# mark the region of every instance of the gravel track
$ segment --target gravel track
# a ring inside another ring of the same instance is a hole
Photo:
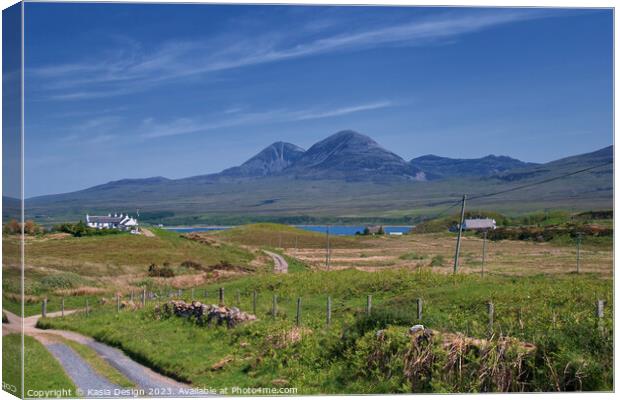
[[[204,393],[191,393],[189,385],[173,380],[154,371],[131,359],[120,350],[75,332],[54,329],[44,330],[36,327],[36,322],[40,316],[36,315],[23,319],[24,333],[34,337],[42,343],[58,360],[79,389],[83,391],[85,397],[88,397],[88,390],[97,391],[109,389],[113,395],[99,393],[96,397],[114,397],[114,389],[121,388],[111,383],[104,377],[100,375],[72,349],[53,337],[58,336],[87,346],[94,350],[98,355],[130,380],[135,383],[138,388],[144,391],[140,396],[161,397],[181,397],[196,396],[205,397]],[[22,332],[22,319],[18,316],[5,310],[9,323],[3,325],[3,334]],[[48,317],[60,316],[60,313],[48,313]],[[79,310],[65,311],[66,315]],[[119,393],[116,397],[128,397]]]
[[[80,392],[78,396],[91,397],[101,397],[101,393],[108,391],[113,394],[115,389],[121,389],[121,387],[110,382],[104,377],[100,375],[71,348],[63,343],[51,343],[44,345],[48,350],[61,364]]]

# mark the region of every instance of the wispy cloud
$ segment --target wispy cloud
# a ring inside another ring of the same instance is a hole
[[[322,118],[333,117],[364,111],[379,109],[389,107],[395,104],[389,101],[381,101],[379,102],[371,103],[345,107],[329,110],[317,111],[311,111],[299,112],[294,119],[299,121],[302,120],[318,119]]]
[[[164,122],[159,122],[152,118],[143,120],[140,127],[140,136],[145,139],[149,139],[205,132],[225,128],[240,126],[299,121],[336,117],[354,113],[391,107],[396,104],[387,100],[369,103],[336,108],[330,108],[295,110],[288,110],[282,109],[257,112],[244,112],[225,119],[180,118]]]
[[[347,28],[321,37],[314,34],[295,37],[289,32],[247,32],[243,35],[215,37],[207,40],[185,41],[169,41],[150,51],[145,51],[141,45],[130,39],[124,41],[124,47],[111,54],[83,61],[35,68],[26,71],[31,77],[40,81],[39,87],[49,98],[59,100],[78,100],[116,96],[146,90],[165,82],[232,69],[328,53],[352,51],[383,46],[416,46],[433,44],[443,41],[453,41],[462,35],[501,25],[544,16],[530,10],[494,10],[460,14],[454,12],[386,26],[376,26],[365,29],[349,29],[350,24],[341,24]],[[320,21],[314,21],[314,25],[320,25]]]
[[[124,118],[112,115],[105,115],[80,121],[67,128],[68,134],[60,137],[60,141],[69,144],[77,144],[82,145],[84,144],[95,145],[109,142],[119,137],[116,132],[119,128]]]

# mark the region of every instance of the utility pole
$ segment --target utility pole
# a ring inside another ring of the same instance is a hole
[[[488,230],[486,228],[483,232],[483,241],[482,258],[482,262],[481,277],[484,277],[484,270],[485,262],[486,250],[487,234]]]
[[[463,227],[465,207],[466,201],[466,195],[463,195],[462,201],[462,205],[460,218],[459,229],[457,238],[457,242],[455,254],[454,263],[453,273],[457,272],[458,267],[461,239]]]
[[[580,251],[581,237],[581,233],[577,233],[577,251],[576,270],[577,274],[581,273],[580,272]]]
[[[326,265],[328,272],[330,269],[330,242],[329,229],[329,225],[327,225],[326,228]]]

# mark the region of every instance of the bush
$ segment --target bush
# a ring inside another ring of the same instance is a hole
[[[3,228],[3,232],[7,234],[17,234],[21,233],[21,226],[17,220],[13,219],[8,222],[8,223],[4,224]]]
[[[119,234],[126,233],[120,230],[114,229],[97,229],[89,227],[81,220],[79,222],[74,224],[68,223],[64,223],[53,227],[53,231],[68,233],[76,237],[93,236],[97,236]]]
[[[190,260],[186,260],[181,263],[180,266],[185,268],[189,268],[197,270],[202,270],[205,268],[198,262],[197,262]]]
[[[44,229],[33,221],[28,219],[23,225],[25,235],[34,235],[39,234],[44,232]],[[17,221],[17,220],[13,219],[6,223],[3,227],[3,232],[7,234],[20,234],[21,232],[22,224]]]
[[[85,282],[84,278],[77,274],[72,272],[66,272],[62,273],[46,276],[42,278],[40,283],[43,288],[51,290],[62,289],[70,289],[78,287],[84,284]]]
[[[174,271],[170,268],[168,263],[164,263],[164,267],[160,267],[155,264],[151,264],[148,269],[148,275],[152,277],[163,277],[165,278],[174,277],[175,275]]]
[[[504,240],[517,240],[546,242],[554,240],[567,242],[581,234],[584,238],[601,237],[613,237],[613,229],[595,225],[580,225],[568,224],[564,226],[552,226],[538,227],[534,226],[512,227],[499,227],[488,232],[488,238],[493,241]],[[481,232],[476,233],[481,237]]]

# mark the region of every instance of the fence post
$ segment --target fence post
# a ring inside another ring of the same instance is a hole
[[[256,315],[257,301],[257,293],[255,289],[253,292],[253,301],[252,306],[253,314]]]
[[[327,299],[326,319],[326,321],[327,326],[329,326],[331,325],[331,321],[332,301],[331,296],[328,296]]]
[[[65,311],[65,300],[63,296],[61,299],[61,317],[64,317]]]
[[[117,293],[116,298],[117,312],[121,311],[120,310],[120,295],[118,294]]]
[[[179,288],[177,292],[177,295],[180,299],[182,297],[183,291],[183,290]]]
[[[142,306],[144,307],[146,306],[147,294],[146,288],[143,289],[142,302]]]
[[[489,327],[488,326],[489,333],[490,337],[493,333],[494,310],[494,306],[492,302],[489,301],[487,304],[488,321]]]
[[[296,317],[296,324],[298,327],[301,323],[301,301],[302,301],[301,297],[299,297],[297,298]]]
[[[277,295],[275,294],[273,294],[272,301],[272,316],[275,320],[277,313]]]
[[[239,309],[240,305],[240,291],[238,288],[236,291],[236,305]]]
[[[42,302],[42,317],[45,318],[47,313],[47,298],[44,298]]]
[[[225,288],[221,287],[219,289],[219,304],[222,305],[224,304],[224,289]]]
[[[416,300],[417,306],[417,318],[418,320],[422,320],[423,303],[421,298],[417,298]]]
[[[604,305],[605,301],[600,299],[598,300],[597,301],[596,313],[597,321],[597,325],[600,330],[604,329],[603,328],[604,307]]]
[[[193,301],[194,299],[195,290],[193,287],[191,290],[191,299],[189,300]]]
[[[371,315],[372,307],[372,295],[368,295],[367,298],[366,310],[366,314],[369,316]]]

